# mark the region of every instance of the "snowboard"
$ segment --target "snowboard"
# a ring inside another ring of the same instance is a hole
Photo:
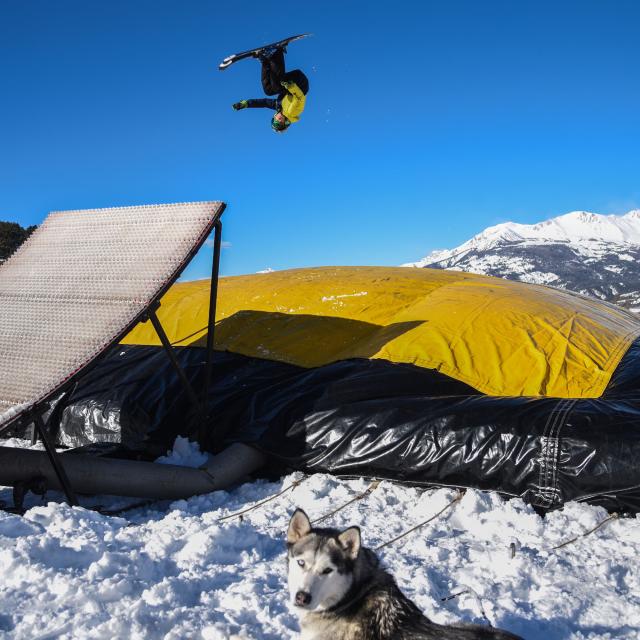
[[[273,43],[268,44],[252,49],[238,53],[233,54],[225,58],[219,66],[219,70],[224,70],[234,63],[247,58],[254,57],[262,50],[271,47],[283,48],[291,42],[312,35],[309,33],[292,36]]]

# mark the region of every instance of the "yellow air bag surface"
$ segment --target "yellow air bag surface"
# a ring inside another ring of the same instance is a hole
[[[373,267],[324,267],[220,278],[216,320],[216,349],[308,367],[314,367],[349,358],[377,358],[435,369],[488,395],[594,398],[602,394],[619,362],[640,331],[640,322],[620,308],[556,289],[466,273],[428,269]],[[205,345],[209,294],[209,280],[174,284],[163,298],[158,315],[173,345]],[[122,342],[126,344],[160,345],[151,323],[139,324]]]

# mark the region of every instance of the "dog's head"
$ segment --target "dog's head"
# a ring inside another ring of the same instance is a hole
[[[287,534],[289,587],[292,603],[302,610],[319,612],[327,610],[339,603],[349,591],[354,582],[354,566],[361,548],[361,539],[359,527],[351,527],[343,531],[332,529],[313,528],[307,515],[303,510],[297,508],[290,521]]]

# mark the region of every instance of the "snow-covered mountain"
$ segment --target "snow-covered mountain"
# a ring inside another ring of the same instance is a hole
[[[640,210],[633,210],[624,215],[604,215],[582,211],[576,211],[532,225],[527,225],[509,222],[490,227],[454,249],[435,251],[419,261],[402,266],[442,268],[484,274],[528,282],[550,285],[571,290],[615,303],[631,311],[640,313]]]

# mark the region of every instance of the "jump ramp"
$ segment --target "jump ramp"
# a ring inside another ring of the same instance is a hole
[[[63,489],[71,503],[76,503],[75,491],[96,491],[155,497],[181,497],[220,488],[248,471],[242,455],[247,455],[255,465],[260,461],[250,452],[232,452],[233,464],[218,465],[218,470],[188,470],[156,465],[143,471],[145,463],[128,462],[126,470],[115,461],[102,460],[99,474],[94,457],[56,454],[46,422],[56,418],[49,402],[67,391],[140,322],[151,321],[195,411],[200,411],[200,399],[207,395],[213,340],[213,330],[224,203],[215,201],[52,212],[25,243],[0,268],[0,434],[16,426],[32,424],[45,445],[46,453],[4,449],[0,458],[0,483],[9,484],[39,480],[49,487]],[[209,302],[209,337],[204,390],[193,389],[173,355],[171,347],[156,314],[160,298],[175,281],[213,230],[214,254]],[[110,476],[118,482],[105,484],[99,477],[108,478],[109,462],[115,470]],[[191,477],[186,486],[180,487],[180,477]],[[65,467],[72,469],[71,482]]]

